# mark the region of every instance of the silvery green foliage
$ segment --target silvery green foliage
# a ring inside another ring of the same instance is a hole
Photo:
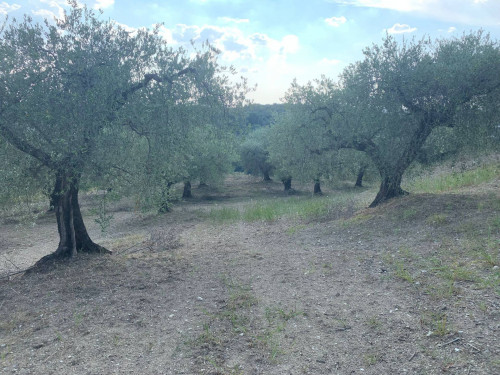
[[[0,137],[9,144],[33,158],[48,170],[69,176],[83,186],[107,188],[113,186],[116,191],[128,192],[140,189],[151,190],[153,195],[161,186],[162,181],[176,182],[188,175],[196,155],[186,155],[185,151],[194,127],[205,126],[223,129],[229,126],[227,111],[241,105],[247,90],[245,80],[235,84],[229,78],[235,71],[218,65],[216,50],[207,45],[193,55],[184,50],[170,48],[156,30],[139,29],[131,33],[112,21],[102,21],[94,12],[71,0],[71,10],[54,23],[36,24],[27,16],[21,21],[12,20],[2,28],[0,42]],[[224,134],[217,142],[230,143]]]
[[[36,209],[48,209],[48,196],[51,191],[51,176],[50,171],[34,159],[24,154],[7,143],[0,138],[0,170],[0,208],[16,208],[27,213],[35,208],[30,206],[36,203]],[[46,206],[42,207],[37,203],[40,197],[46,197]]]
[[[302,86],[294,82],[286,96],[286,102],[303,111],[305,119],[296,124],[296,132],[300,134],[300,126],[305,126],[318,140],[318,146],[310,149],[312,153],[323,153],[342,148],[350,148],[364,152],[369,156],[380,173],[382,181],[380,191],[372,205],[404,193],[400,186],[403,173],[416,158],[433,129],[440,127],[462,128],[465,118],[474,119],[468,126],[478,127],[478,120],[488,113],[489,118],[498,118],[498,101],[500,85],[500,51],[497,43],[481,32],[464,35],[461,39],[440,40],[433,42],[425,39],[399,43],[390,35],[381,44],[364,49],[364,59],[347,67],[337,82],[325,77]]]
[[[251,132],[241,144],[239,152],[242,165],[246,172],[264,177],[264,179],[273,175],[275,169],[269,158],[270,135],[271,129],[267,126],[258,128]]]

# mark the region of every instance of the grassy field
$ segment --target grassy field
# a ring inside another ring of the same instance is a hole
[[[165,215],[147,214],[134,211],[133,203],[115,202],[111,212],[113,219],[104,235],[95,221],[92,197],[85,197],[83,211],[93,237],[115,252],[110,256],[82,256],[40,273],[3,278],[0,284],[0,372],[7,374],[94,374],[98,373],[191,374],[489,374],[500,373],[500,165],[495,160],[469,168],[442,168],[404,181],[411,194],[371,209],[366,208],[376,193],[376,186],[359,189],[324,186],[324,196],[314,198],[308,190],[311,186],[297,186],[297,195],[283,195],[280,182],[265,183],[248,175],[234,174],[219,189],[194,189],[195,200],[176,203],[172,212]],[[36,215],[36,226],[26,226],[4,212],[0,246],[4,269],[13,271],[53,250],[57,244],[54,219],[45,214]]]

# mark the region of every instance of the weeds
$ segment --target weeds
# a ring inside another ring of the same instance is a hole
[[[429,330],[428,336],[432,335],[441,337],[446,335],[450,333],[450,329],[448,319],[446,314],[441,312],[429,312],[422,315],[421,320],[421,325]]]
[[[286,231],[287,234],[291,236],[295,234],[300,231],[301,231],[307,227],[304,225],[292,225],[294,226],[290,226]]]
[[[370,353],[366,353],[363,357],[364,363],[368,366],[372,366],[374,365],[380,361],[382,357],[380,353],[376,352],[368,352]]]
[[[105,234],[108,230],[114,217],[113,215],[109,213],[109,200],[114,198],[107,193],[109,192],[106,192],[101,195],[97,207],[90,210],[91,215],[95,215],[96,217],[94,221],[100,228],[102,234]]]
[[[414,208],[408,208],[410,209],[405,209],[402,214],[402,218],[403,220],[407,220],[415,217],[416,215],[417,217],[418,211]]]
[[[435,227],[441,226],[445,224],[447,221],[448,216],[445,214],[433,214],[426,219],[426,223]]]
[[[344,227],[350,227],[367,221],[374,217],[370,214],[359,214],[351,218],[347,219],[341,221],[341,225]]]
[[[147,242],[147,246],[150,251],[156,251],[173,250],[179,248],[181,245],[178,235],[178,229],[171,227],[163,228],[151,231],[149,240]]]
[[[241,214],[239,210],[235,208],[225,207],[221,208],[214,208],[209,211],[207,216],[209,220],[218,223],[222,223],[238,221],[241,219]]]
[[[398,260],[394,262],[394,268],[395,266],[394,273],[397,278],[398,278],[413,284],[415,281],[412,275],[407,269],[403,261]]]
[[[446,299],[458,294],[458,289],[453,281],[450,280],[445,282],[441,282],[429,283],[426,289],[427,294],[438,300],[442,299]]]
[[[339,215],[340,213],[351,214],[356,210],[356,204],[353,199],[354,193],[346,193],[332,198],[327,196],[319,198],[317,197],[292,197],[281,199],[262,199],[256,202],[249,203],[240,209],[236,208],[220,207],[213,208],[204,215],[213,222],[218,223],[228,223],[240,221],[250,222],[261,221],[273,221],[283,217],[294,218],[305,220],[329,216],[331,214]]]
[[[373,316],[371,317],[370,317],[366,320],[366,324],[371,328],[374,329],[378,329],[380,328],[382,324],[378,318],[379,317]]]
[[[476,185],[483,183],[489,182],[498,177],[500,173],[500,165],[496,164],[487,165],[471,170],[461,171],[443,175],[418,178],[412,181],[408,184],[408,188],[412,191],[423,193],[436,193],[445,192],[464,187]]]
[[[273,306],[259,307],[259,301],[252,293],[251,285],[242,283],[234,279],[222,275],[221,280],[227,289],[228,295],[226,302],[222,309],[215,313],[205,313],[210,319],[203,323],[202,332],[193,340],[186,343],[193,347],[208,349],[216,355],[220,352],[220,348],[225,347],[241,337],[253,347],[264,352],[267,358],[273,363],[277,361],[279,357],[285,353],[282,343],[284,332],[289,321],[304,314],[295,308],[289,310],[280,306]],[[222,372],[224,362],[222,358],[215,358],[211,355],[205,359],[221,374],[239,372]]]
[[[79,327],[83,321],[84,317],[84,313],[82,312],[75,312],[73,315],[73,316],[75,327]]]

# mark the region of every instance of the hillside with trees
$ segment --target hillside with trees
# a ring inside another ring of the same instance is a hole
[[[37,23],[30,17],[5,20],[0,27],[0,317],[0,372],[7,374],[74,374],[107,373],[182,374],[428,374],[455,373],[491,375],[500,372],[499,327],[500,285],[500,44],[483,30],[472,31],[457,38],[400,40],[390,35],[363,50],[363,57],[345,68],[338,78],[323,76],[305,84],[292,81],[280,104],[265,105],[250,102],[248,80],[220,62],[221,51],[208,43],[187,48],[168,45],[161,28],[131,30],[72,0],[68,11],[54,22]]]

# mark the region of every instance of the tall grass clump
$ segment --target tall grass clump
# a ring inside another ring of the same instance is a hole
[[[221,208],[213,208],[208,212],[207,216],[209,220],[219,223],[232,222],[239,221],[241,218],[241,212],[237,208],[223,207]]]
[[[321,197],[295,197],[268,199],[264,199],[250,202],[244,205],[240,209],[224,207],[218,208],[213,208],[208,212],[207,216],[209,220],[219,223],[235,222],[240,221],[250,222],[261,221],[273,221],[283,217],[302,219],[311,219],[323,217],[338,213],[355,210],[358,206],[362,207],[365,202],[356,200],[354,194],[339,194],[332,198],[327,196]]]
[[[449,191],[463,187],[479,185],[479,184],[489,182],[500,176],[500,164],[489,164],[473,169],[459,172],[453,171],[449,173],[436,176],[429,176],[416,178],[407,183],[407,187],[410,191],[422,193],[437,193]]]

